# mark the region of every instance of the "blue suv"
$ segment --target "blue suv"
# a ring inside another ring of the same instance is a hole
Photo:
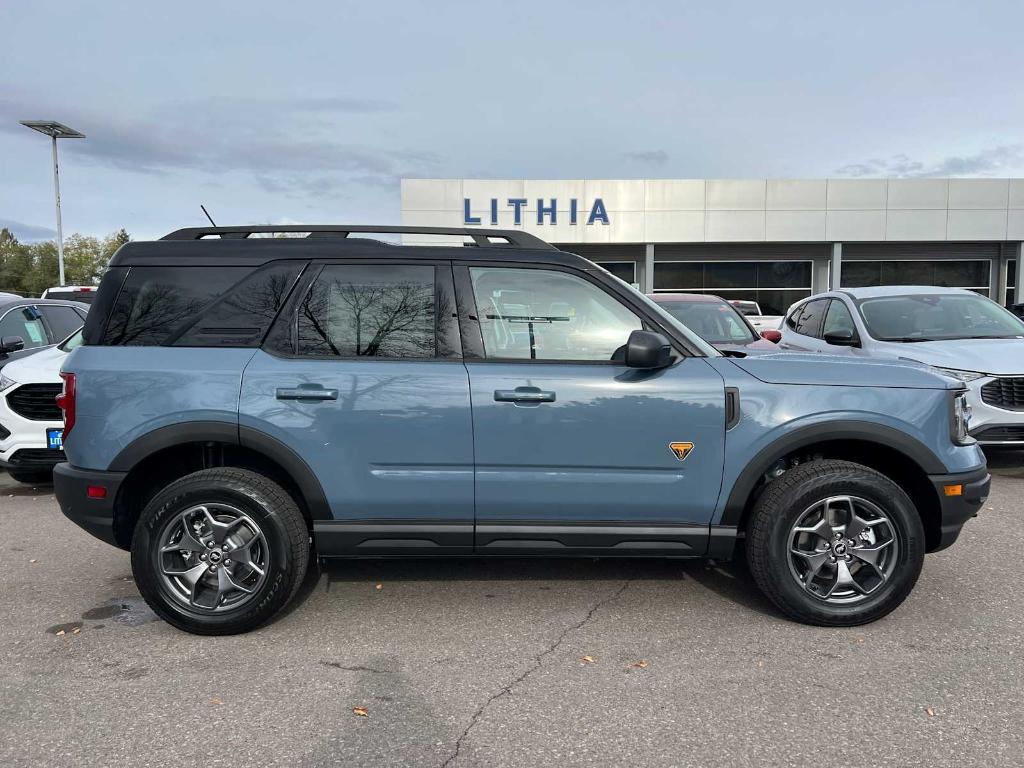
[[[189,229],[121,247],[110,263],[85,324],[84,342],[63,365],[66,462],[55,470],[56,495],[65,514],[88,532],[129,552],[138,588],[155,612],[178,628],[207,635],[245,632],[269,620],[293,597],[313,558],[476,556],[744,557],[758,585],[783,613],[801,622],[839,627],[873,621],[900,605],[918,578],[925,553],[948,547],[987,497],[989,479],[983,454],[969,435],[963,383],[921,365],[811,355],[720,353],[638,292],[592,263],[519,231],[300,226]],[[424,247],[349,236],[374,232],[401,233],[407,240],[441,233],[469,246]],[[293,237],[251,237],[287,229]]]

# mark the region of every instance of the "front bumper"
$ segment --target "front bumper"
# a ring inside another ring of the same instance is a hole
[[[1014,410],[995,406],[985,403],[980,388],[1000,377],[987,376],[967,383],[967,401],[971,408],[970,433],[982,446],[1024,447],[1024,411]]]
[[[118,491],[127,473],[77,469],[65,462],[56,465],[53,477],[55,494],[63,514],[76,524],[94,536],[112,545],[120,547],[115,526],[114,506]],[[91,486],[106,488],[106,498],[90,498],[86,490]]]
[[[991,478],[985,466],[969,472],[944,475],[935,475],[929,476],[938,496],[940,504],[940,528],[938,541],[928,551],[944,550],[955,542],[967,520],[977,515],[989,495]],[[960,486],[960,492],[955,495],[947,495],[946,488]]]

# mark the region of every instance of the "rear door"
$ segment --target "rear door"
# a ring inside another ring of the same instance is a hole
[[[473,449],[468,375],[461,358],[450,265],[446,262],[347,261],[310,266],[290,305],[244,372],[240,404],[242,442],[262,433],[282,443],[310,467],[325,494],[330,516],[314,522],[318,551],[324,555],[469,553],[472,548],[473,502]]]
[[[654,372],[631,369],[622,364],[622,348],[632,330],[651,326],[636,308],[631,308],[599,281],[574,270],[501,264],[466,264],[455,269],[472,396],[476,468],[476,548],[478,553],[619,554],[701,555],[706,549],[710,522],[721,484],[725,422],[725,397],[723,379],[700,357],[681,357],[672,367]]]

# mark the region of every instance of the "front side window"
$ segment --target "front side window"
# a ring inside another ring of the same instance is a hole
[[[53,331],[54,341],[59,341],[66,338],[77,329],[82,327],[83,319],[73,308],[53,305],[45,305],[40,308]]]
[[[7,336],[17,336],[23,340],[25,349],[43,346],[49,343],[41,317],[37,308],[33,306],[25,306],[10,310],[0,321],[0,337]]]
[[[971,294],[921,294],[867,299],[859,302],[859,311],[869,334],[880,341],[911,342],[957,339],[1005,338],[1018,338],[1024,336],[1024,322],[995,303],[983,297]]]
[[[687,327],[710,343],[746,343],[759,338],[750,328],[732,305],[724,301],[699,301],[695,302],[671,301],[661,301],[661,305],[674,317]]]
[[[848,331],[852,335],[856,334],[854,323],[850,312],[843,301],[838,299],[833,299],[829,307],[824,322],[822,335],[825,336],[831,333]]]
[[[642,320],[616,299],[582,278],[559,271],[540,269],[473,267],[470,271],[486,358],[591,361],[610,361],[634,330],[643,329]]]
[[[431,266],[409,265],[339,265],[325,266],[298,307],[298,355],[323,357],[433,358],[436,351],[435,328],[435,268]]]

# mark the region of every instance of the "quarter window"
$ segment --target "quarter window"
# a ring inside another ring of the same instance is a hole
[[[555,270],[475,267],[470,270],[486,358],[591,361],[609,361],[626,342],[631,331],[643,328],[642,320],[613,297],[580,277]]]
[[[300,355],[326,357],[433,358],[436,351],[435,328],[435,286],[433,266],[405,265],[339,265],[324,267],[300,305],[298,312],[298,351]]]

